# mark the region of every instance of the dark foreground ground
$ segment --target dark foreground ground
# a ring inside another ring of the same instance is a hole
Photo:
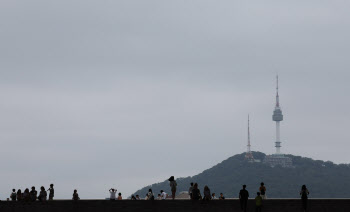
[[[241,211],[240,208],[239,200],[227,200],[221,201],[217,200],[208,202],[199,201],[197,202],[193,202],[189,200],[183,200],[147,201],[135,201],[125,200],[121,201],[95,200],[81,200],[77,202],[74,202],[70,200],[58,200],[44,204],[37,202],[29,204],[25,204],[18,202],[8,202],[4,201],[0,202],[0,212],[60,212],[120,212],[138,212],[142,211],[149,212],[194,212],[204,212],[208,211],[227,212]],[[350,199],[313,199],[308,201],[309,205],[308,212],[350,212]],[[264,201],[263,212],[295,212],[302,211],[301,200],[293,199],[273,199]],[[254,202],[253,200],[249,200],[248,207],[248,211],[251,212],[255,211]]]

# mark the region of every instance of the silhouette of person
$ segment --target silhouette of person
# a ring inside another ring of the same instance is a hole
[[[263,199],[260,194],[260,192],[257,192],[257,195],[255,199],[256,211],[257,212],[261,212],[262,210],[262,203]]]
[[[22,189],[18,189],[17,194],[17,201],[22,201],[23,197],[21,190]]]
[[[194,185],[192,181],[190,184],[190,185],[188,193],[189,193],[190,199],[192,199],[192,195],[193,185]]]
[[[50,188],[48,189],[49,193],[49,200],[53,200],[54,194],[54,187],[53,189],[54,185],[52,184],[50,184]]]
[[[172,197],[173,201],[175,199],[176,191],[177,184],[174,178],[174,176],[172,176],[169,178],[172,195]]]
[[[160,191],[161,193],[161,199],[164,200],[169,196],[162,190]]]
[[[30,197],[31,201],[36,201],[37,197],[37,190],[36,192],[34,185],[31,189],[30,193]]]
[[[23,194],[23,198],[25,202],[30,202],[31,200],[31,198],[30,193],[28,188],[26,188]]]
[[[192,191],[192,200],[200,200],[201,198],[200,190],[198,189],[198,185],[199,184],[195,183]]]
[[[149,189],[149,191],[147,195],[148,196],[148,200],[154,200],[154,196],[152,190],[153,189]]]
[[[243,185],[243,189],[240,190],[239,195],[241,210],[243,210],[245,212],[247,211],[247,204],[249,196],[249,192],[246,189],[246,185]]]
[[[307,208],[308,197],[309,193],[308,188],[307,190],[306,185],[303,185],[301,189],[300,194],[302,200],[302,204],[304,212],[306,212]]]
[[[261,185],[259,189],[262,199],[266,199],[266,188],[263,182],[261,182]]]
[[[76,201],[80,200],[79,196],[76,189],[75,189],[73,193],[73,195],[72,200]]]
[[[38,197],[39,201],[43,202],[46,201],[47,197],[47,193],[44,187],[42,185],[40,191],[40,192]]]
[[[211,193],[209,187],[206,185],[204,188],[204,192],[203,190],[204,196],[204,200],[208,201],[211,200]]]
[[[225,198],[223,194],[224,193],[220,193],[220,195],[219,199],[221,200],[225,200]]]
[[[120,193],[118,193],[118,200],[122,200],[122,194]]]
[[[109,190],[110,194],[110,200],[115,200],[116,199],[116,195],[117,189],[112,188]]]
[[[131,200],[136,200],[136,198],[133,194],[131,197]]]
[[[15,189],[12,189],[12,193],[11,193],[10,197],[12,201],[16,201],[17,197],[17,193],[16,193]]]

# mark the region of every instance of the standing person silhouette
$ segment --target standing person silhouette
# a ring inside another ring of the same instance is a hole
[[[255,208],[256,212],[262,212],[262,204],[263,198],[261,196],[260,192],[257,192],[257,196],[256,196],[255,200],[256,210]]]
[[[49,200],[52,201],[54,196],[54,187],[53,189],[54,185],[55,184],[50,184],[50,188],[48,189],[49,193]]]
[[[190,199],[192,199],[192,195],[193,185],[194,185],[192,181],[190,184],[190,185],[188,193],[189,193]]]
[[[266,187],[265,187],[263,182],[261,182],[261,185],[259,189],[262,199],[266,199]]]
[[[243,189],[240,190],[239,195],[241,210],[245,212],[247,211],[247,204],[249,196],[249,193],[246,189],[246,185],[243,185]]]
[[[169,178],[170,184],[172,194],[172,198],[174,201],[175,197],[177,184],[174,178],[174,176],[172,176]]]
[[[302,200],[302,204],[304,212],[306,212],[307,208],[308,197],[309,193],[308,188],[307,190],[306,185],[303,185],[301,189],[300,194]]]
[[[116,199],[116,195],[117,189],[112,188],[109,190],[110,194],[110,200],[112,200],[112,201]]]

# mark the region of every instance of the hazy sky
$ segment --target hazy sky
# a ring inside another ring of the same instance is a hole
[[[56,184],[56,198],[71,198],[73,189],[78,189],[81,198],[103,198],[108,196],[108,188],[115,187],[126,196],[141,187],[164,180],[173,174],[177,177],[194,175],[233,155],[246,151],[247,131],[247,113],[251,115],[251,132],[252,150],[270,154],[274,152],[275,126],[272,117],[275,101],[275,74],[280,75],[280,100],[285,119],[281,125],[282,152],[341,163],[350,163],[349,107],[350,25],[350,1],[344,0],[275,1],[199,0],[173,0],[77,1],[36,1],[1,0],[0,7],[0,179],[0,199],[8,198],[12,188],[20,188]]]

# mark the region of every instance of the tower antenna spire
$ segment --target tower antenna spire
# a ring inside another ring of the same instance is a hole
[[[279,78],[277,74],[276,79],[276,107],[280,107],[279,102]]]
[[[247,151],[245,156],[246,160],[248,160],[250,162],[254,162],[254,158],[251,151],[250,136],[250,122],[249,113],[248,115],[248,134],[247,147]]]

